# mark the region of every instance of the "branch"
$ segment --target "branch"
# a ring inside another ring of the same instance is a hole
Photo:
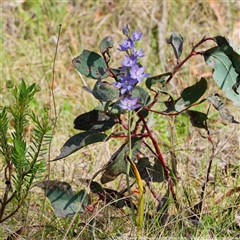
[[[204,36],[197,44],[193,46],[192,50],[186,58],[182,61],[175,67],[173,72],[172,73],[168,78],[166,81],[166,83],[169,83],[170,81],[181,67],[193,56],[198,55],[200,55],[204,52],[196,52],[195,49],[203,43],[210,40],[215,41],[215,39],[211,37],[208,38]]]

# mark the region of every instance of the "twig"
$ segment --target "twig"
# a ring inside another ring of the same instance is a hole
[[[166,81],[166,83],[169,83],[170,81],[180,68],[193,56],[201,54],[200,55],[204,54],[202,53],[204,52],[196,52],[195,49],[203,43],[210,40],[215,41],[215,39],[211,37],[208,38],[204,36],[197,44],[193,46],[192,50],[186,58],[182,61],[175,67],[173,72],[172,73],[168,78]]]

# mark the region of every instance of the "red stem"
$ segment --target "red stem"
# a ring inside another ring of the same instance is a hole
[[[150,138],[153,144],[159,159],[163,168],[165,176],[168,182],[168,185],[173,197],[176,207],[179,208],[179,206],[176,197],[175,192],[173,186],[173,182],[170,175],[169,174],[168,170],[163,157],[160,150],[156,140],[155,139],[152,134],[149,128],[148,127],[146,122],[141,113],[140,111],[138,114],[139,117],[142,121],[147,131],[148,135]]]
[[[105,52],[103,53],[102,54],[104,59],[107,66],[107,71],[111,72],[110,73],[110,76],[114,78],[117,83],[117,80],[118,82],[117,77],[111,70],[109,66],[109,62],[105,54],[107,53]],[[110,61],[110,58],[109,59]]]
[[[172,73],[168,78],[166,81],[167,84],[173,77],[176,73],[185,63],[186,62],[193,56],[196,55],[204,53],[202,52],[196,52],[195,49],[204,42],[210,40],[215,41],[215,39],[211,37],[208,38],[204,36],[197,44],[193,46],[192,50],[186,58],[181,62],[177,65]]]

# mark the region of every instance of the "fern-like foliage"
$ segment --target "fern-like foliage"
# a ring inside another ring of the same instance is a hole
[[[7,109],[5,106],[2,110],[2,112],[0,114],[0,149],[0,153],[4,156],[5,156],[6,163],[10,163],[11,149],[11,148],[8,143],[8,130],[9,120],[7,116]]]
[[[0,200],[1,205],[0,208],[0,222],[2,222],[13,215],[19,209],[26,198],[35,180],[40,178],[46,171],[46,162],[45,158],[48,151],[51,140],[51,136],[49,132],[51,129],[51,125],[49,121],[48,110],[44,108],[40,118],[32,111],[30,111],[30,104],[38,90],[37,89],[35,83],[27,87],[26,83],[22,80],[21,84],[13,89],[13,94],[15,101],[11,106],[3,108],[0,114],[0,152],[6,164],[5,173],[5,179],[7,186],[4,196]],[[15,210],[7,216],[4,217],[4,211],[7,205],[15,199],[17,204]],[[33,129],[30,138],[30,142],[28,141],[25,133],[26,129]],[[9,122],[13,123],[13,130],[11,134],[9,134]],[[12,192],[11,196],[8,196],[10,189]]]

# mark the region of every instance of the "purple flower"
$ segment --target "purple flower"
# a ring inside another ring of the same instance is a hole
[[[122,67],[123,71],[126,67],[131,67],[135,65],[136,65],[136,64],[138,60],[136,56],[132,55],[128,56],[125,56],[125,59],[122,61],[121,61],[123,65],[123,69]]]
[[[142,106],[142,105],[138,103],[139,97],[134,98],[134,99],[130,96],[128,96],[119,101],[122,103],[118,104],[122,109],[127,110],[133,110]]]
[[[126,51],[128,56],[124,56],[124,60],[121,61],[122,65],[120,69],[121,76],[119,81],[112,84],[120,90],[121,98],[119,105],[122,109],[130,111],[130,110],[134,110],[143,106],[139,102],[139,97],[133,98],[132,95],[132,91],[137,83],[142,81],[142,79],[149,76],[151,74],[144,73],[145,67],[139,67],[138,59],[145,56],[143,53],[143,49],[137,50],[135,47],[135,42],[141,40],[142,34],[137,31],[133,32],[131,38],[129,35],[130,27],[128,26],[122,29],[123,34],[129,38],[123,41],[119,46],[118,51]]]
[[[115,86],[119,89],[121,89],[121,94],[125,94],[128,90],[128,92],[132,90],[134,86],[137,82],[137,80],[135,79],[130,78],[129,74],[128,76],[126,76],[122,75],[121,78],[121,82],[118,82],[114,83],[114,87]]]
[[[139,57],[140,58],[145,56],[143,53],[143,49],[138,50],[137,51],[135,47],[133,50],[133,54],[135,57]]]
[[[144,67],[140,67],[137,65],[136,65],[130,69],[130,74],[131,78],[135,79],[139,82],[140,82],[143,80],[141,79],[149,76],[151,75],[147,73],[144,73],[145,68]]]
[[[134,47],[134,43],[132,39],[130,38],[126,39],[128,40],[123,40],[123,43],[119,45],[120,47],[121,48],[116,48],[120,51],[125,51],[129,49],[132,49]]]
[[[142,36],[143,33],[138,33],[138,31],[136,31],[132,33],[132,39],[135,41],[139,41]]]

